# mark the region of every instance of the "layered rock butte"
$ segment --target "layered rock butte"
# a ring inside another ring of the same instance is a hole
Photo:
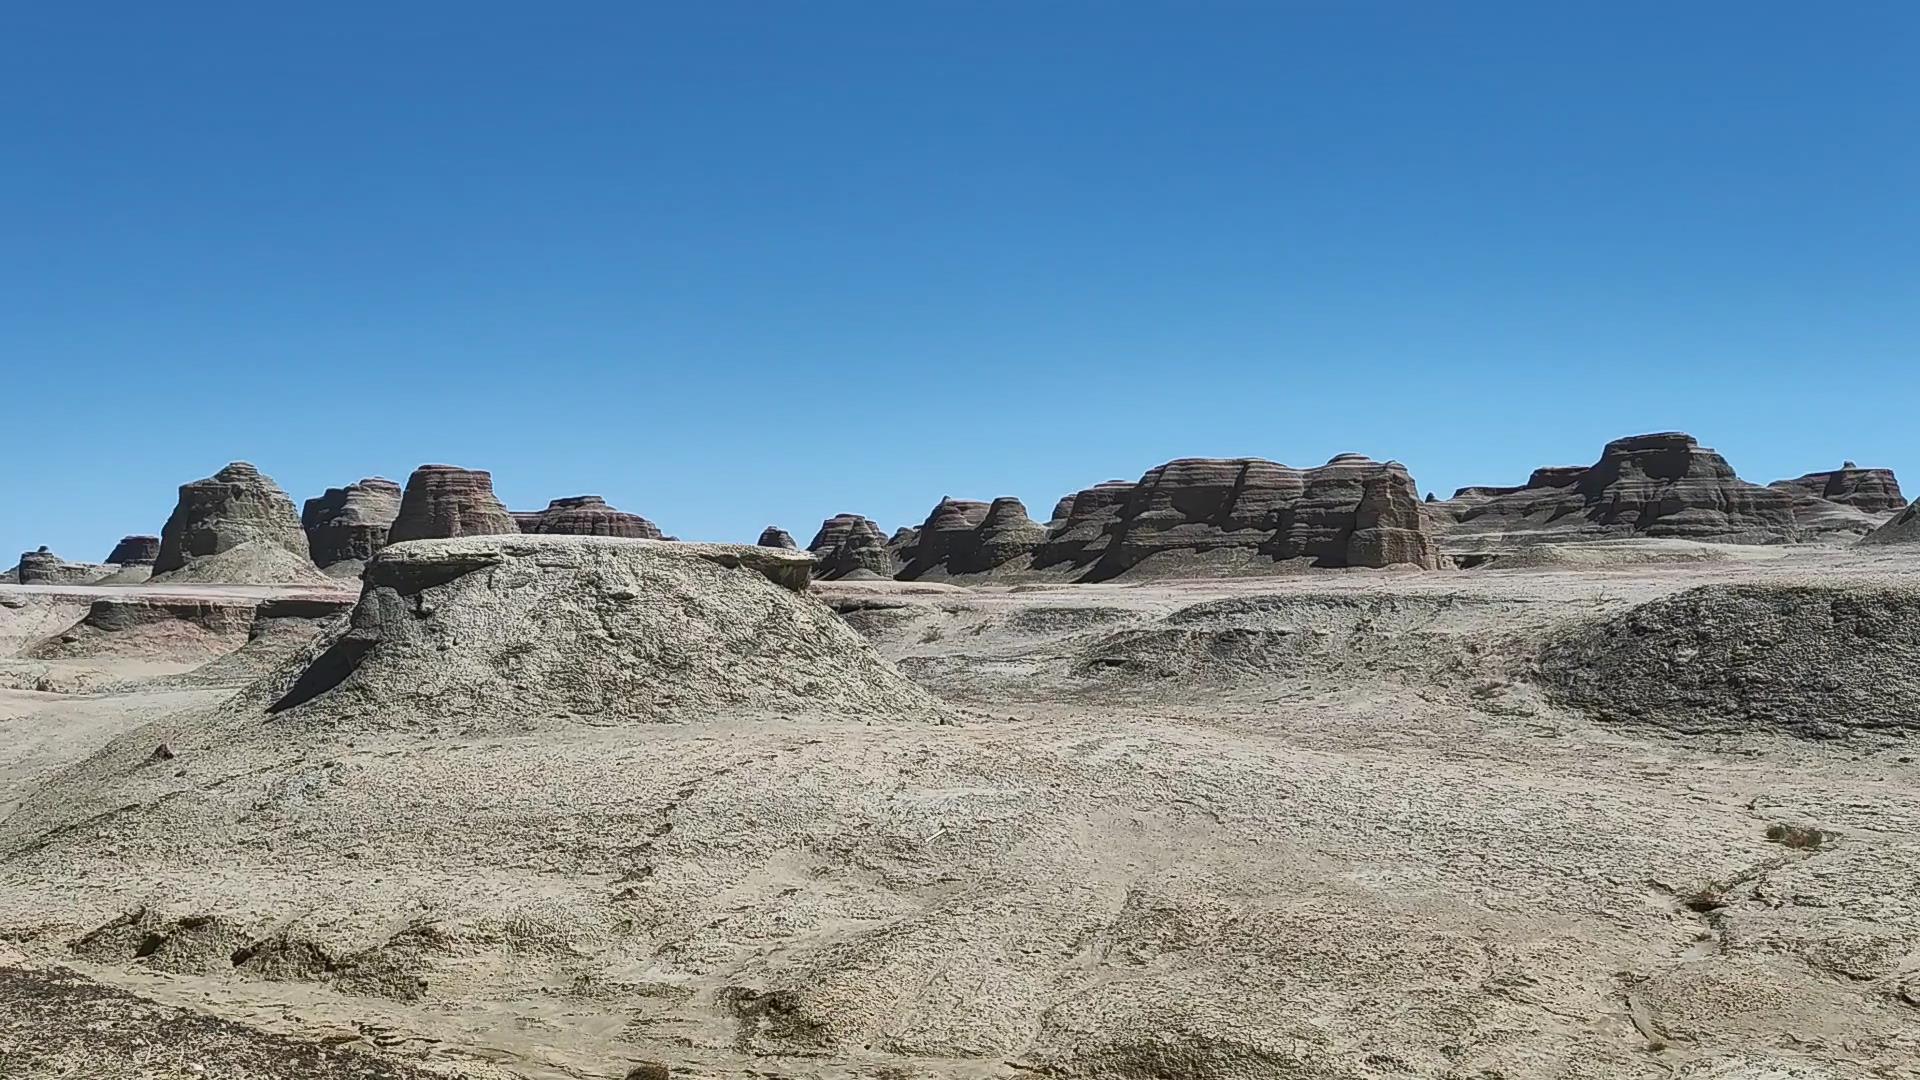
[[[339,488],[329,488],[323,495],[307,500],[303,506],[301,520],[308,539],[313,561],[324,570],[357,573],[360,568],[388,543],[391,528],[398,515],[402,496],[402,488],[392,480],[373,476]]]
[[[1343,454],[1318,468],[1300,469],[1261,459],[1180,459],[1155,468],[1131,485],[1113,480],[1076,494],[1032,559],[1035,569],[1065,568],[1090,581],[1106,580],[1143,567],[1152,571],[1254,569],[1289,562],[1321,567],[1440,566],[1429,523],[1411,476],[1396,462],[1380,463],[1359,454]]]
[[[162,529],[160,550],[153,565],[154,580],[265,583],[294,581],[317,577],[305,533],[290,498],[269,478],[248,462],[233,462],[208,478],[180,486],[178,503]]]
[[[643,539],[661,539],[664,535],[655,524],[642,516],[614,509],[599,495],[581,495],[553,500],[544,511],[512,513],[522,532],[530,534],[603,536]]]
[[[160,537],[151,535],[129,535],[122,538],[114,547],[104,562],[120,566],[150,566],[157,560],[160,548]]]
[[[1775,544],[1799,539],[1806,535],[1794,512],[1795,492],[1783,488],[1759,486],[1740,479],[1724,457],[1684,433],[1670,432],[1628,437],[1607,443],[1597,463],[1584,467],[1565,466],[1536,469],[1525,485],[1509,488],[1477,487],[1460,490],[1454,498],[1431,508],[1445,525],[1444,543],[1452,551],[1492,550],[1527,543],[1637,537]]]
[[[824,579],[837,579],[851,575],[864,576],[893,577],[899,570],[895,553],[890,548],[886,536],[875,521],[857,514],[841,514],[825,520],[807,549],[815,558],[814,575]]]
[[[34,551],[22,553],[12,576],[14,580],[23,585],[70,585],[91,583],[111,572],[109,567],[92,564],[68,562],[43,545]]]
[[[756,542],[757,546],[768,547],[790,550],[797,550],[797,545],[792,536],[785,530],[769,524],[762,532]]]
[[[397,516],[389,532],[389,543],[423,539],[438,539],[474,535],[518,534],[522,529],[494,493],[490,472],[436,464],[419,466],[409,477]]]

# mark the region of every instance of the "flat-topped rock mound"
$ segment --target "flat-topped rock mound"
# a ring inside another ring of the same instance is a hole
[[[346,577],[357,575],[364,563],[388,543],[390,530],[398,515],[403,493],[399,484],[382,477],[369,477],[343,487],[327,489],[322,495],[305,501],[300,520],[306,533],[314,563],[331,576]]]
[[[1473,494],[1435,507],[1452,521],[1444,539],[1447,550],[1485,550],[1547,540],[1593,540],[1632,536],[1741,543],[1778,543],[1804,539],[1806,532],[1794,515],[1795,493],[1740,480],[1725,458],[1685,433],[1667,432],[1618,439],[1605,446],[1598,461],[1587,467],[1553,467],[1536,470],[1522,488],[1477,490],[1494,494]]]
[[[863,572],[890,579],[900,570],[899,557],[876,522],[858,514],[841,514],[825,520],[806,550],[814,557],[814,574],[824,579],[836,579]]]
[[[253,600],[129,595],[94,600],[79,623],[21,652],[26,658],[48,660],[105,657],[140,657],[185,660],[212,658],[241,647],[253,622],[257,605]]]
[[[939,704],[896,672],[825,606],[802,594],[813,565],[809,556],[760,547],[567,536],[466,537],[391,545],[366,566],[362,595],[347,627],[270,707],[288,725],[325,721],[358,726],[398,727],[452,720],[475,723],[572,717],[588,722],[689,720],[718,715],[817,714],[904,719],[940,715]]]
[[[644,517],[614,509],[599,495],[583,495],[552,500],[544,511],[513,513],[522,533],[558,535],[582,535],[650,539],[661,539],[663,534],[655,524]]]
[[[1768,486],[1847,506],[1872,514],[1890,514],[1904,509],[1907,503],[1894,472],[1883,468],[1862,468],[1849,461],[1839,469],[1809,473],[1795,479],[1776,481]]]
[[[1709,584],[1565,630],[1543,650],[1539,663],[1542,680],[1562,702],[1605,719],[1648,724],[1686,732],[1776,731],[1815,738],[1875,730],[1908,733],[1920,728],[1920,586],[1870,583],[1838,585],[1810,583]]]
[[[768,525],[762,532],[756,542],[758,546],[777,548],[788,550],[797,550],[798,546],[789,532],[776,526]]]
[[[151,535],[129,535],[124,537],[117,543],[104,561],[109,564],[121,566],[151,565],[158,559],[160,548],[160,537]]]
[[[1126,574],[1253,572],[1287,563],[1331,568],[1404,566],[1435,569],[1439,564],[1427,515],[1411,477],[1399,463],[1380,463],[1359,454],[1343,454],[1318,468],[1298,469],[1263,459],[1179,459],[1149,470],[1137,483],[1109,482],[1076,494],[1035,551],[1033,566],[1081,572],[1088,581],[1108,580]]]
[[[449,465],[434,464],[420,466],[409,477],[397,516],[389,530],[389,542],[481,535],[518,534],[522,529],[494,493],[491,474],[481,470],[471,470]]]
[[[178,503],[162,529],[160,549],[152,566],[154,582],[263,584],[314,580],[321,577],[311,558],[307,539],[290,498],[269,478],[248,462],[233,462],[208,478],[180,486]]]
[[[68,562],[43,545],[34,551],[22,553],[16,566],[10,575],[12,581],[25,585],[77,585],[95,583],[115,572],[115,567],[93,564]]]

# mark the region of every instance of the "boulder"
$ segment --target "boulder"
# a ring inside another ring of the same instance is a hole
[[[1432,508],[1445,519],[1444,547],[1467,552],[1501,550],[1533,543],[1639,537],[1749,543],[1776,543],[1802,539],[1806,534],[1794,515],[1794,493],[1741,481],[1725,458],[1685,434],[1669,432],[1623,438],[1607,444],[1597,462],[1587,467],[1552,467],[1535,470],[1526,485],[1512,489],[1480,489],[1494,494],[1452,500]]]
[[[248,462],[233,462],[209,478],[181,485],[178,503],[162,529],[160,549],[153,565],[154,582],[210,582],[260,584],[312,580],[321,576],[312,561],[307,538],[290,498],[269,478]]]
[[[857,570],[864,570],[883,577],[893,577],[898,570],[897,558],[877,523],[860,515],[842,514],[825,520],[807,550],[815,557],[814,576],[825,579],[842,578]]]
[[[332,576],[353,576],[388,542],[390,530],[398,514],[403,492],[397,482],[374,476],[339,488],[331,488],[304,503],[301,518],[314,562]]]
[[[106,563],[121,566],[150,566],[157,560],[160,547],[160,538],[152,535],[129,535],[122,538],[114,547],[105,561]]]
[[[599,495],[582,495],[552,500],[544,511],[533,513],[514,512],[513,516],[523,532],[552,535],[584,535],[646,539],[662,539],[661,530],[646,518],[613,508]]]
[[[793,538],[788,532],[770,524],[762,532],[757,541],[757,546],[768,547],[789,550],[797,550],[797,545]]]
[[[397,516],[389,532],[389,543],[474,535],[519,534],[520,525],[495,496],[490,473],[447,465],[424,465],[415,470],[408,480]]]

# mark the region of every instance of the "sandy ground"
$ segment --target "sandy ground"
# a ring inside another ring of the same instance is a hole
[[[1920,558],[1895,552],[1611,545],[1596,551],[1455,573],[1320,572],[1287,577],[1075,586],[820,585],[814,593],[959,716],[886,721],[813,714],[641,724],[577,717],[368,729],[285,729],[218,711],[234,689],[186,687],[109,655],[84,659],[110,691],[0,691],[0,1075],[15,1076],[446,1076],[552,1078],[671,1076],[1285,1078],[1829,1080],[1920,1076],[1920,755],[1897,725],[1826,740],[1762,728],[1700,736],[1604,720],[1558,705],[1536,675],[1540,643],[1567,628],[1702,584],[1815,581],[1898,586],[1920,580]],[[0,644],[23,647],[84,607],[85,591],[14,588],[0,611]],[[129,1020],[79,1024],[82,1006]]]

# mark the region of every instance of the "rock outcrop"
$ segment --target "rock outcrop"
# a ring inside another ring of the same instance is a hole
[[[1399,463],[1380,463],[1361,455],[1343,454],[1321,467],[1302,470],[1262,459],[1180,459],[1151,469],[1136,483],[1109,482],[1079,493],[1035,553],[1034,566],[1079,571],[1086,580],[1107,580],[1130,572],[1177,573],[1256,572],[1283,563],[1329,567],[1406,565],[1433,569],[1439,565],[1427,516],[1411,477]]]
[[[1837,470],[1809,473],[1796,479],[1775,481],[1770,487],[1851,507],[1870,514],[1891,514],[1904,509],[1907,504],[1893,470],[1880,468],[1861,468],[1849,461]]]
[[[422,465],[414,471],[407,482],[398,514],[389,531],[389,543],[476,535],[518,534],[521,528],[494,494],[490,472],[445,465]]]
[[[320,576],[311,559],[307,538],[290,498],[269,478],[248,462],[233,462],[209,478],[181,485],[177,506],[162,529],[160,550],[152,567],[155,582],[211,582],[257,584],[312,580]]]
[[[72,563],[61,558],[45,545],[34,551],[22,553],[12,576],[14,580],[23,585],[67,585],[90,584],[100,580],[113,572],[113,568],[96,564]]]
[[[802,554],[754,546],[681,544],[567,535],[469,537],[389,546],[367,565],[361,597],[348,626],[269,707],[292,718],[401,728],[457,718],[463,727],[566,723],[567,719],[671,721],[710,716],[778,716],[802,710],[836,716],[899,717],[922,713],[935,720],[945,712],[927,693],[906,680],[824,605],[802,594],[813,562]]]
[[[1866,535],[1872,533],[1907,505],[1892,470],[1875,468],[1863,469],[1847,461],[1840,469],[1807,474],[1797,479],[1777,481],[1768,486],[1792,495],[1796,523],[1809,538],[1816,539]]]
[[[893,577],[899,570],[897,558],[877,523],[860,515],[840,514],[824,522],[807,549],[815,557],[814,576],[825,579],[837,579],[853,574]]]
[[[981,574],[997,570],[1027,570],[1031,564],[1030,556],[1047,539],[1046,529],[1032,521],[1023,503],[1018,498],[1002,497],[990,503],[944,498],[911,537],[899,537],[898,549],[905,564],[898,577],[909,580],[938,576]]]
[[[1555,467],[1536,470],[1526,485],[1485,497],[1458,498],[1434,508],[1451,518],[1442,541],[1445,549],[1471,552],[1496,550],[1545,541],[1646,537],[1749,543],[1775,543],[1800,539],[1806,534],[1795,518],[1793,493],[1742,481],[1723,457],[1684,433],[1663,433],[1622,438],[1606,445],[1597,463],[1586,467]]]
[[[1137,485],[1133,481],[1110,480],[1065,497],[1057,504],[1044,541],[1035,550],[1033,565],[1037,568],[1085,569],[1097,563],[1104,554],[1110,539],[1109,529],[1117,522],[1122,507]]]
[[[646,539],[661,539],[663,534],[656,525],[644,517],[613,508],[599,495],[581,495],[553,500],[544,511],[529,513],[516,511],[512,514],[523,533],[554,535],[581,535]]]
[[[757,541],[758,546],[790,550],[797,550],[797,545],[792,536],[786,530],[770,525],[763,530]]]
[[[356,576],[370,558],[388,543],[390,531],[399,511],[403,491],[396,482],[374,476],[340,488],[328,488],[324,494],[304,502],[301,518],[314,562],[331,576]]]
[[[1686,732],[1780,731],[1805,737],[1835,737],[1872,729],[1901,733],[1920,731],[1920,589],[1878,583],[1794,584],[1766,582],[1706,585],[1566,628],[1555,635],[1543,650],[1537,667],[1544,686],[1561,702],[1616,722],[1657,725]]]
[[[1863,545],[1920,545],[1920,501],[1916,501],[1894,517],[1865,536],[1859,541]]]
[[[123,567],[132,566],[150,566],[157,560],[160,548],[160,538],[152,535],[129,535],[122,538],[111,551],[105,562]]]

